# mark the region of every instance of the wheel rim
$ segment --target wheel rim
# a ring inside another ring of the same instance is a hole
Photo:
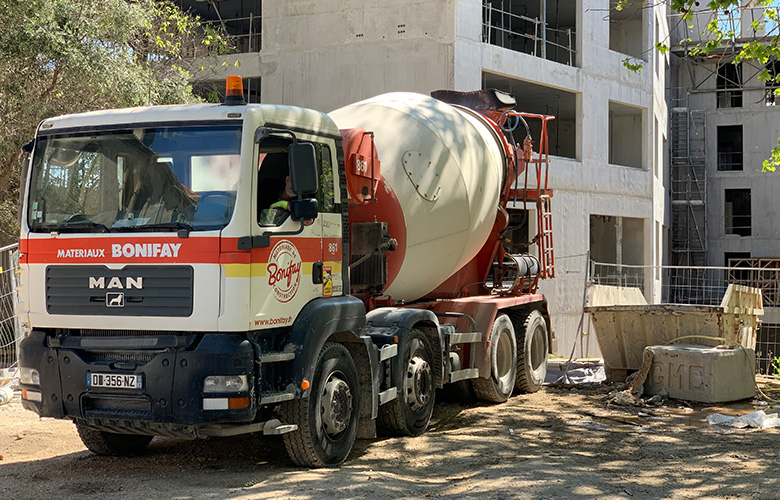
[[[352,415],[353,407],[352,403],[353,399],[349,385],[346,381],[343,374],[339,372],[334,372],[329,377],[323,388],[321,400],[321,409],[322,421],[325,432],[328,436],[332,438],[343,432],[348,426]]]
[[[433,388],[433,382],[432,371],[430,365],[425,359],[420,356],[414,356],[410,361],[407,367],[406,376],[404,382],[404,389],[407,403],[412,411],[417,411],[424,407],[431,399]]]
[[[515,349],[512,343],[507,330],[502,330],[496,343],[496,356],[495,367],[496,379],[502,391],[506,392],[508,386],[513,386],[515,377],[513,371],[516,362],[514,357]]]
[[[531,341],[532,343],[530,347],[531,355],[531,366],[532,370],[536,370],[542,365],[546,358],[545,340],[545,334],[544,329],[540,326],[538,326],[534,329]]]

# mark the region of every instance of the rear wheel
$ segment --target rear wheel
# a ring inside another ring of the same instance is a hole
[[[113,433],[95,430],[88,427],[77,424],[77,431],[84,445],[92,452],[98,455],[109,456],[131,456],[136,455],[143,451],[149,444],[152,440],[153,436],[130,434],[123,434]]]
[[[379,407],[379,416],[378,423],[385,434],[416,436],[422,434],[429,424],[433,410],[435,398],[435,384],[432,360],[433,356],[429,340],[421,330],[414,329],[404,345],[402,356],[404,371],[394,376],[393,383],[400,389],[397,398]]]
[[[337,466],[344,462],[351,450],[356,437],[359,413],[359,388],[356,369],[351,356],[344,346],[334,343],[325,343],[317,360],[309,398],[292,400],[281,404],[280,415],[284,422],[299,425],[297,430],[283,435],[286,449],[292,461],[301,466],[310,467],[326,467]]]
[[[515,387],[519,392],[535,392],[541,389],[546,376],[548,353],[548,332],[546,323],[540,311],[533,310],[524,320],[521,332],[522,338],[518,335],[517,344],[518,349],[517,362],[517,373]]]
[[[500,403],[506,401],[512,393],[515,387],[517,366],[517,345],[514,328],[510,319],[506,314],[500,314],[494,321],[489,341],[491,372],[488,378],[478,378],[471,380],[472,386],[478,399],[483,401]]]

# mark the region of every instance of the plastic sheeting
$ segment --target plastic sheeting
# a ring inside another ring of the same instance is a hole
[[[565,362],[549,362],[545,382],[546,384],[566,386],[585,387],[597,384],[606,380],[605,370],[603,361],[588,362],[578,361],[572,361],[569,366],[567,371],[567,363]]]
[[[719,414],[712,414],[706,417],[708,424],[726,427],[741,428],[752,428],[763,429],[776,427],[780,427],[780,420],[777,413],[767,414],[762,410],[752,413],[736,417]]]

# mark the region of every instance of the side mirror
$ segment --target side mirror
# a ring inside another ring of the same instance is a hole
[[[289,163],[289,168],[292,190],[301,197],[306,198],[306,195],[315,195],[318,189],[318,181],[315,150],[314,145],[310,143],[293,143],[288,147]]]
[[[288,206],[291,219],[296,221],[299,220],[311,220],[316,218],[318,214],[318,202],[316,198],[310,198],[308,199],[290,200]]]

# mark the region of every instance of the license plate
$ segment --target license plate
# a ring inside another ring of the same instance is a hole
[[[99,373],[87,373],[86,380],[86,384],[88,388],[107,388],[130,389],[142,389],[142,375],[113,374]]]

